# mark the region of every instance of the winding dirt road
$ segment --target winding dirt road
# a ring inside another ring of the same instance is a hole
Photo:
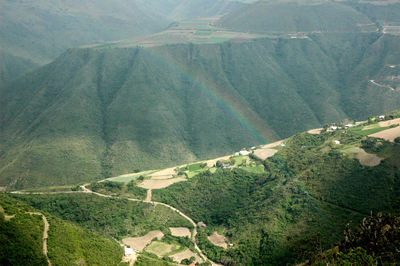
[[[33,215],[38,215],[42,217],[44,223],[43,240],[43,253],[47,260],[49,266],[52,266],[52,264],[48,257],[47,242],[48,236],[49,224],[47,220],[46,216],[41,213],[37,212],[28,212],[28,214]]]
[[[150,203],[156,206],[157,205],[161,205],[166,207],[176,212],[192,224],[194,228],[193,229],[193,234],[191,239],[195,247],[195,248],[199,253],[202,258],[202,259],[210,261],[213,265],[220,265],[208,259],[198,246],[195,238],[197,234],[197,226],[195,222],[188,216],[179,210],[167,204],[160,202],[152,201],[151,198],[151,190],[148,190],[148,192],[147,196],[145,200],[141,200],[132,198],[125,198],[131,201],[140,202]],[[107,198],[119,198],[121,197],[116,197],[99,193],[98,192],[94,192],[86,187],[90,184],[85,184],[80,186],[82,190],[83,193],[88,193],[95,194],[95,195]]]

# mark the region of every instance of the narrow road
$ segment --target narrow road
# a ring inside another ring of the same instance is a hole
[[[145,201],[146,202],[151,202],[152,196],[152,190],[150,189],[147,190],[147,195]]]
[[[370,80],[371,83],[379,87],[388,88],[392,90],[392,91],[396,90],[390,86],[379,84],[374,81],[375,80]]]
[[[28,214],[34,215],[38,215],[42,217],[44,223],[43,240],[43,253],[47,260],[48,265],[51,266],[52,266],[52,264],[48,257],[47,242],[48,236],[49,224],[46,217],[42,213],[36,212],[28,212]]]
[[[179,210],[167,204],[160,202],[153,201],[151,200],[151,196],[152,194],[150,188],[147,193],[147,196],[145,200],[141,200],[132,198],[125,198],[131,201],[139,202],[143,202],[150,203],[154,205],[161,205],[166,207],[176,212],[191,223],[192,224],[194,228],[193,229],[192,241],[195,247],[195,248],[199,253],[202,258],[202,259],[210,261],[213,265],[220,265],[208,259],[198,246],[195,238],[197,234],[197,226],[195,222],[188,216]],[[86,186],[90,184],[85,184],[80,186],[83,192],[84,193],[88,193],[95,194],[95,195],[107,198],[121,198],[119,197],[114,197],[109,195],[105,195],[100,193],[94,192],[86,187]]]

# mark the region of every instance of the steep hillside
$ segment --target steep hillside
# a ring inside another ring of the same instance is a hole
[[[2,265],[48,265],[47,258],[43,253],[43,231],[45,227],[48,235],[46,245],[48,258],[53,265],[70,265],[83,263],[90,265],[117,265],[121,260],[123,253],[122,249],[117,242],[86,230],[47,214],[43,214],[30,206],[0,193],[0,260]],[[46,228],[41,215],[46,215],[45,217],[48,224]]]
[[[271,33],[276,32],[348,32],[375,31],[376,27],[365,15],[348,6],[336,2],[322,1],[260,1],[232,12],[221,18],[219,24],[226,28],[249,32],[267,32]]]
[[[246,0],[182,0],[171,0],[167,1],[163,0],[154,0],[150,1],[142,0],[138,0],[139,5],[149,10],[162,16],[170,19],[174,21],[178,21],[184,19],[206,17],[225,14],[237,9],[246,5],[246,3],[254,2],[257,0],[244,1]]]
[[[349,130],[340,130],[336,132],[326,132],[316,135],[302,133],[285,140],[285,146],[274,148],[279,150],[276,154],[263,162],[266,172],[257,174],[245,171],[246,168],[238,169],[217,169],[213,174],[209,171],[198,175],[185,182],[178,183],[164,189],[153,191],[153,200],[167,203],[185,212],[197,222],[202,220],[208,227],[199,232],[198,243],[208,257],[224,264],[263,264],[280,265],[302,262],[336,243],[341,237],[346,225],[351,221],[356,224],[371,213],[398,213],[400,204],[400,145],[361,136]],[[358,146],[371,154],[383,159],[378,165],[368,166],[356,159],[348,152]],[[228,243],[234,243],[231,248],[225,249],[212,245],[206,238],[215,231],[223,233]]]
[[[275,38],[207,45],[173,45],[148,48],[72,49],[50,64],[0,89],[1,152],[0,185],[18,188],[57,184],[71,184],[131,172],[136,169],[152,169],[203,158],[226,154],[244,147],[286,137],[297,132],[346,118],[363,119],[369,115],[399,108],[400,92],[376,85],[369,80],[377,79],[389,64],[399,64],[398,36],[369,34],[319,34],[300,39]]]

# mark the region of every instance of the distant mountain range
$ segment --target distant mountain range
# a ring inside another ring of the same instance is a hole
[[[43,0],[39,1],[25,0],[17,1],[5,0],[0,2],[0,37],[1,41],[0,56],[0,81],[4,82],[13,79],[17,76],[49,62],[69,48],[86,44],[123,39],[156,32],[165,28],[173,21],[186,18],[224,14],[237,8],[241,7],[245,4],[239,1],[221,0],[216,1],[180,0],[161,1],[157,0],[147,0],[125,1],[121,0],[111,1],[104,0],[96,1],[92,0],[76,1],[53,1]]]
[[[280,139],[310,128],[318,127],[328,122],[346,119],[362,119],[400,107],[399,74],[400,58],[399,49],[400,37],[394,29],[390,34],[382,32],[384,27],[393,16],[384,16],[382,11],[373,13],[368,5],[357,4],[325,3],[304,4],[259,2],[251,5],[242,6],[240,11],[234,11],[211,25],[192,18],[183,29],[196,37],[197,43],[170,41],[168,33],[159,45],[126,45],[122,42],[68,50],[50,63],[14,80],[0,85],[0,186],[16,188],[77,183],[130,172],[136,169],[153,169],[225,154],[241,148]],[[12,37],[1,37],[5,42],[7,56],[17,72],[30,67],[29,63],[20,63],[11,55]],[[110,29],[110,39],[129,34],[140,34],[126,23],[118,21],[127,27],[113,24],[120,32]],[[246,31],[251,27],[261,37],[235,38],[226,33]],[[144,16],[139,25],[148,25],[141,31],[152,31],[162,27],[159,20],[154,24],[146,24],[144,20],[153,16]],[[85,42],[96,41],[107,36],[90,30],[96,38],[89,37],[87,28],[80,33],[87,38]],[[38,56],[44,62],[57,54],[62,48],[56,45],[57,49],[45,49],[47,56]],[[56,8],[60,14],[78,12],[78,2],[62,9]],[[283,12],[271,25],[264,14]],[[201,15],[221,13],[223,8],[213,8]],[[38,2],[42,10],[55,10],[54,6]],[[126,19],[131,18],[131,7],[124,6]],[[21,47],[13,47],[30,54],[23,58],[34,58],[34,54]],[[87,1],[87,9],[103,18],[96,10]],[[397,4],[383,6],[388,10],[397,8]],[[322,9],[329,13],[325,16],[318,17]],[[335,17],[328,12],[330,8],[334,9]],[[9,9],[13,6],[11,2],[5,1]],[[286,19],[295,14],[295,21]],[[119,1],[112,5],[119,9]],[[78,32],[73,34],[80,40]],[[92,25],[85,20],[84,25]],[[63,27],[52,24],[57,29]],[[74,44],[66,42],[66,47]]]

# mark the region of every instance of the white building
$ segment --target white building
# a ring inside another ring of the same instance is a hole
[[[245,155],[249,155],[249,152],[247,150],[243,150],[238,153],[243,156]]]
[[[124,252],[125,252],[125,256],[132,255],[133,255],[133,249],[131,248],[125,247]]]
[[[338,140],[336,140],[333,142],[337,145],[338,145],[342,143]]]

